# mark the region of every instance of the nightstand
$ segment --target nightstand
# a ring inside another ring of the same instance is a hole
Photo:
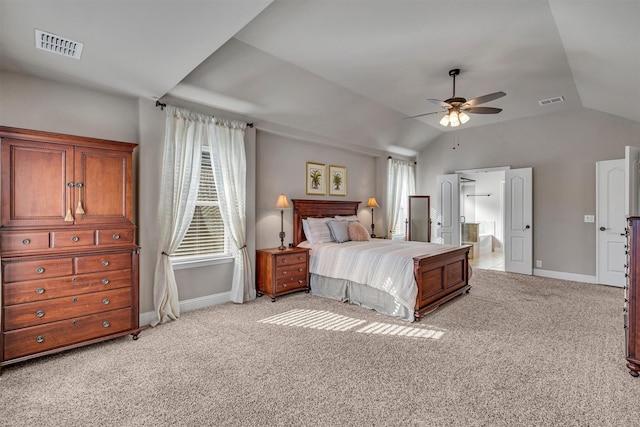
[[[304,291],[309,292],[309,249],[296,247],[283,250],[275,248],[256,250],[256,287],[258,296],[269,295],[274,303],[277,297],[293,292]]]

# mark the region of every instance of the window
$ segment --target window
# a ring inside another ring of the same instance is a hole
[[[203,151],[201,158],[201,168],[199,190],[194,215],[187,232],[172,258],[174,264],[192,264],[201,261],[210,261],[216,259],[229,257],[228,245],[223,221],[221,216],[211,157],[209,151]]]

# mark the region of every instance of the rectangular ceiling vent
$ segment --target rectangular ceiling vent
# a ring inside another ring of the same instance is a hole
[[[565,101],[563,96],[559,96],[557,97],[550,98],[548,99],[540,100],[539,103],[542,106]]]
[[[77,59],[80,59],[83,47],[83,43],[72,40],[36,29],[35,32],[35,38],[36,48],[50,52]]]

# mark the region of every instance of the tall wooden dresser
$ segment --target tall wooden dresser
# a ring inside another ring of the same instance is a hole
[[[135,226],[133,222],[133,187],[132,157],[136,144],[5,127],[0,127],[1,149],[1,173],[0,252],[2,277],[0,299],[0,367],[28,359],[128,334],[137,339],[139,331],[138,247],[135,242]]]
[[[637,378],[640,374],[640,263],[640,217],[628,217],[627,240],[627,284],[625,288],[625,301],[624,312],[625,316],[626,352],[627,366],[631,375]]]

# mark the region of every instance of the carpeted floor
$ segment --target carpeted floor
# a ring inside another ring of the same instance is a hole
[[[640,417],[640,379],[631,378],[624,364],[623,289],[475,269],[471,291],[413,324],[355,306],[300,293],[279,298],[274,304],[266,297],[239,306],[230,303],[182,314],[181,320],[142,331],[139,341],[123,338],[3,368],[0,380],[0,425],[17,426],[511,426],[636,426]]]

